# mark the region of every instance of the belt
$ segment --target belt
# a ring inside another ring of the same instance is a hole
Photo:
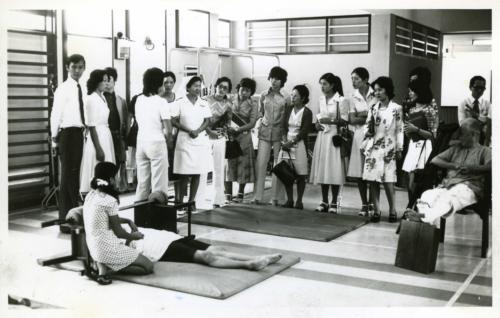
[[[68,127],[60,128],[60,131],[67,130],[83,130],[86,128],[84,127],[70,126],[72,127]]]

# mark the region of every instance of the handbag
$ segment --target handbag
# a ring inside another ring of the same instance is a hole
[[[427,120],[425,116],[425,113],[421,111],[417,112],[407,114],[407,121],[412,124],[419,128],[419,129],[427,131],[429,129],[428,127]],[[416,132],[415,133],[411,133],[407,135],[411,140],[415,141],[424,140],[425,138],[421,136]]]
[[[289,164],[286,160],[283,160],[278,163],[272,168],[271,172],[275,174],[278,179],[284,184],[286,185],[293,184],[295,180],[296,180],[298,176],[295,170],[295,168],[293,164],[293,159],[292,161],[291,159]],[[288,150],[289,158],[291,158],[290,152]]]
[[[234,159],[239,157],[243,155],[243,152],[241,147],[238,141],[234,139],[230,139],[226,141],[226,145],[225,158],[228,159]]]
[[[347,124],[341,126],[337,123],[337,134],[332,137],[332,140],[334,147],[340,147],[341,157],[345,158],[346,157],[350,157],[351,152],[354,133],[349,129]],[[339,104],[337,104],[337,114],[336,118],[338,123],[340,116]]]

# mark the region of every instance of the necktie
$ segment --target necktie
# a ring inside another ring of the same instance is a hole
[[[83,126],[85,126],[84,106],[83,103],[82,92],[80,84],[79,83],[77,84],[78,90],[78,96],[79,104],[80,116]]]
[[[473,112],[473,116],[476,118],[479,117],[480,110],[479,109],[479,103],[477,99],[475,99],[473,103],[473,109],[472,107]]]

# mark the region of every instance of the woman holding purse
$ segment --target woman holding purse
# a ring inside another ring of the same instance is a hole
[[[415,187],[415,170],[419,169],[423,169],[432,151],[432,141],[436,136],[437,131],[439,124],[439,112],[437,104],[434,102],[432,93],[429,87],[421,80],[410,81],[408,86],[409,90],[409,98],[410,102],[404,128],[404,132],[409,140],[408,150],[403,165],[403,171],[408,172],[408,190],[409,200],[408,207],[412,207],[416,199],[413,194]]]
[[[232,89],[232,84],[230,79],[226,77],[222,77],[216,80],[215,87],[216,90],[214,95],[207,96],[207,101],[212,113],[212,117],[209,125],[206,130],[210,140],[214,167],[213,165],[212,183],[214,186],[215,195],[213,199],[213,207],[216,208],[224,204],[225,200],[224,194],[225,168],[226,159],[225,158],[227,137],[226,139],[224,132],[230,123],[231,119],[231,101],[228,96]],[[202,189],[206,187],[207,174],[202,174],[200,182],[201,183],[199,194],[205,193]]]
[[[284,137],[281,152],[280,150],[279,159],[288,160],[294,168],[297,175],[297,200],[294,206],[293,193],[293,184],[284,184],[287,195],[287,201],[282,207],[290,208],[303,209],[302,198],[305,190],[306,182],[306,177],[308,174],[307,149],[305,142],[312,125],[312,113],[310,109],[305,106],[309,101],[309,91],[305,85],[298,85],[293,88],[291,95],[291,102],[293,106],[285,110],[285,114],[283,124]]]
[[[251,131],[255,126],[258,116],[258,106],[251,98],[256,89],[256,82],[252,79],[244,77],[236,87],[237,95],[231,106],[232,118],[232,122],[238,122],[231,125],[228,129],[228,135],[239,143],[243,154],[236,158],[228,159],[226,175],[226,197],[228,201],[232,200],[232,182],[239,182],[239,187],[237,197],[232,201],[239,202],[243,201],[244,195],[244,190],[247,183],[254,183],[256,178],[255,163],[255,154],[252,140]]]
[[[348,122],[348,101],[344,99],[341,79],[331,73],[326,73],[321,77],[319,82],[323,93],[319,100],[319,112],[317,116],[316,128],[318,132],[314,148],[310,179],[313,184],[321,184],[322,197],[322,201],[314,211],[323,212],[337,213],[337,198],[340,186],[344,184],[346,175],[345,162],[341,155],[341,147],[336,147],[333,143],[332,138],[338,134],[338,125],[343,126]],[[330,206],[328,203],[328,192],[331,186],[332,200]]]
[[[397,222],[397,214],[395,208],[395,192],[394,185],[397,181],[396,166],[396,160],[400,160],[403,147],[403,128],[402,107],[398,104],[392,101],[394,94],[394,88],[392,80],[388,77],[380,77],[372,84],[377,101],[370,109],[365,127],[365,139],[363,143],[363,148],[365,152],[365,158],[363,175],[363,179],[370,182],[370,192],[375,211],[371,217],[372,222],[380,222],[380,209],[379,205],[380,189],[380,182],[384,185],[385,190],[390,209],[389,214],[389,223]]]

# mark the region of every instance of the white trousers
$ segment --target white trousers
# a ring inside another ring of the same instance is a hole
[[[266,141],[259,139],[258,148],[256,169],[257,169],[255,186],[254,191],[254,200],[262,201],[264,192],[266,173],[268,163],[270,158],[271,149],[272,147],[274,158],[273,166],[278,163],[279,153],[281,146],[281,141],[272,142]],[[272,177],[272,200],[277,200],[281,202],[285,202],[285,191],[284,186],[280,180],[273,174]]]
[[[141,140],[137,142],[136,156],[137,174],[137,184],[135,200],[138,201],[147,199],[151,192],[161,191],[168,195],[168,155],[166,143],[165,141],[143,141]]]
[[[213,204],[223,205],[225,201],[224,190],[225,172],[226,158],[225,160],[226,142],[226,138],[221,138],[219,139],[210,139],[210,145],[212,153],[213,159],[212,179],[212,183],[214,187],[214,193]],[[196,197],[196,205],[200,207],[205,205],[207,194],[207,179],[208,173],[204,173],[200,175],[200,181]]]
[[[466,184],[456,184],[449,189],[443,188],[437,188],[425,191],[417,202],[418,213],[424,213],[425,215],[421,221],[435,225],[439,228],[441,217],[449,217],[457,211],[461,210],[464,208],[477,202],[477,198],[473,191]]]

